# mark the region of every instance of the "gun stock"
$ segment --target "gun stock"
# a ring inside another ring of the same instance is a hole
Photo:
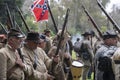
[[[120,33],[120,27],[118,25],[112,18],[105,10],[105,9],[101,3],[99,3],[101,2],[97,0],[98,5],[105,14],[110,21],[119,33]]]
[[[100,37],[102,37],[102,33],[99,28],[97,24],[96,23],[93,18],[84,6],[82,4],[82,7],[84,11],[89,18],[93,25],[97,31]]]

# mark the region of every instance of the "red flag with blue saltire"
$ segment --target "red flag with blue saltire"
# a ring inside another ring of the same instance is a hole
[[[34,1],[34,3],[31,7],[31,9],[37,22],[39,21],[48,20],[48,9],[47,2],[49,1],[45,0],[38,0]]]

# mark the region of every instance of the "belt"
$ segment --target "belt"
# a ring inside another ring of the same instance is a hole
[[[115,64],[120,64],[120,60],[114,60]]]

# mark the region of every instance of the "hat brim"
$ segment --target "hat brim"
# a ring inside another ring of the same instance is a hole
[[[25,36],[21,34],[17,35],[16,37],[20,38],[24,38]]]
[[[116,35],[103,35],[103,39],[115,38],[118,36]]]

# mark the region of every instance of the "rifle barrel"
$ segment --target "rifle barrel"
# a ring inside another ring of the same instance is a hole
[[[5,28],[1,22],[0,23],[0,24],[3,30],[7,33],[8,32]]]
[[[13,28],[14,27],[11,15],[9,8],[7,3],[6,2],[7,13],[10,23],[11,27]]]
[[[102,33],[99,28],[97,24],[96,23],[93,18],[84,6],[82,4],[82,7],[84,11],[89,18],[93,25],[96,29],[98,32],[100,36],[101,37],[102,37]]]
[[[58,31],[54,18],[52,14],[52,12],[50,8],[49,3],[47,1],[48,5],[48,9],[51,16],[52,22],[53,20],[54,27],[56,31],[57,34]]]
[[[70,9],[67,9],[67,10],[64,23],[62,29],[62,30],[59,41],[57,47],[57,49],[55,55],[58,55],[59,50],[62,39],[66,25],[67,21],[68,21],[68,17]]]
[[[17,8],[18,12],[22,20],[23,21],[28,32],[30,32],[30,30],[26,22],[25,21],[24,16],[23,18],[22,12],[18,6]]]
[[[19,29],[21,33],[25,35],[19,26],[15,20],[16,27],[18,27],[18,29]]]
[[[110,21],[119,33],[120,33],[120,27],[118,25],[112,18],[105,10],[102,4],[97,0],[98,5],[105,14]]]

